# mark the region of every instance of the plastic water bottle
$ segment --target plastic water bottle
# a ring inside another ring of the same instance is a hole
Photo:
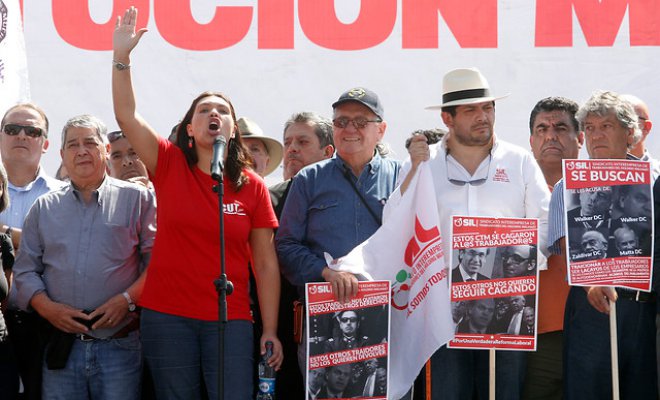
[[[258,392],[256,400],[275,400],[275,382],[276,372],[274,368],[268,365],[267,360],[273,355],[273,342],[267,341],[265,345],[266,347],[266,352],[259,363],[258,367],[259,379]]]

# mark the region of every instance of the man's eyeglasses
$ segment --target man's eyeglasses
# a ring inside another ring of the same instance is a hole
[[[355,317],[342,317],[344,318],[340,318],[340,322],[345,323],[351,322],[352,323],[356,323],[358,319]]]
[[[122,131],[114,131],[109,133],[108,132],[107,137],[109,142],[112,143],[121,138],[125,137],[125,136]]]
[[[334,118],[332,122],[334,126],[342,129],[347,127],[351,122],[355,129],[362,129],[366,127],[368,123],[372,122],[373,123],[379,123],[383,121],[381,119],[371,120],[363,117],[359,117],[352,119],[345,117]]]
[[[18,136],[22,129],[27,137],[36,138],[43,136],[44,134],[43,130],[40,127],[22,125],[18,124],[6,124],[3,129],[6,134],[10,136]]]

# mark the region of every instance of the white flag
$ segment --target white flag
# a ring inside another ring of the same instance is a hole
[[[8,108],[19,102],[28,101],[30,97],[29,90],[28,73],[23,30],[21,18],[21,13],[18,0],[0,0],[0,115],[3,115]]]
[[[367,240],[345,256],[335,261],[335,269],[363,275],[369,279],[392,281],[392,301],[389,385],[388,398],[399,399],[409,390],[422,367],[434,352],[454,337],[454,327],[450,309],[447,270],[445,266],[433,181],[427,163],[422,163],[404,195],[396,205],[387,204],[383,225]]]

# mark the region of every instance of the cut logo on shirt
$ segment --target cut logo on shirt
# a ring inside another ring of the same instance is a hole
[[[241,204],[236,202],[236,203],[227,204],[223,204],[223,208],[225,216],[226,215],[234,215],[245,216],[246,214]]]

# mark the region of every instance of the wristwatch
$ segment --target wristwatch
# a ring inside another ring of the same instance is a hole
[[[136,308],[136,306],[128,292],[124,291],[122,294],[128,303],[128,308],[129,312],[134,312]]]
[[[113,60],[112,62],[115,68],[120,71],[126,70],[130,68],[132,66],[129,64],[125,64],[121,62]]]

